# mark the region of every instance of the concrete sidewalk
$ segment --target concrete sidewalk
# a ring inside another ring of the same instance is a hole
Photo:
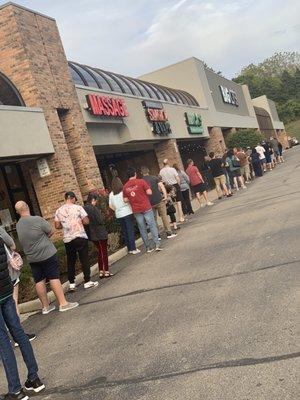
[[[232,198],[219,201],[213,207],[201,209],[182,228],[176,239],[163,241],[164,252],[125,257],[113,265],[115,276],[100,283],[99,288],[84,292],[81,286],[77,293],[68,295],[71,300],[78,300],[81,307],[64,314],[54,312],[46,316],[38,314],[29,317],[24,324],[26,332],[36,332],[37,338],[33,343],[40,367],[40,374],[48,389],[35,399],[59,400],[199,400],[297,400],[299,396],[299,309],[300,249],[299,242],[300,220],[300,149],[295,148],[285,154],[287,162],[249,185],[248,189],[240,192]],[[16,350],[22,381],[26,375],[19,350]],[[6,383],[2,373],[0,377],[1,391],[5,390]]]

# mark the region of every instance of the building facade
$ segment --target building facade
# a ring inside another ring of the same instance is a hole
[[[27,200],[33,212],[51,220],[57,207],[61,204],[65,192],[71,190],[77,193],[79,201],[83,200],[90,190],[110,187],[112,169],[116,169],[121,179],[126,180],[126,167],[147,165],[152,173],[158,172],[165,157],[182,167],[188,158],[193,158],[199,166],[203,165],[204,155],[213,150],[221,155],[226,148],[224,137],[235,128],[259,128],[254,106],[262,108],[269,107],[267,111],[272,117],[274,132],[279,135],[284,133],[284,128],[276,115],[271,101],[259,98],[252,101],[247,87],[239,85],[207,70],[199,60],[193,58],[136,79],[102,70],[98,68],[67,61],[55,20],[49,17],[10,2],[0,7],[0,224],[13,229],[17,217],[14,210],[14,203],[19,200]]]

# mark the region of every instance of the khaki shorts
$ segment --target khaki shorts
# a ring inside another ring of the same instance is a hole
[[[226,185],[226,178],[224,174],[217,177],[214,177],[214,179],[216,186]]]
[[[248,163],[247,165],[246,165],[242,167],[240,167],[240,171],[242,176],[244,176],[246,173],[247,175],[250,174],[250,167]]]

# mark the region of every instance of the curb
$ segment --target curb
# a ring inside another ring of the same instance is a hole
[[[18,305],[19,312],[22,314],[30,313],[41,310],[41,303],[39,299],[35,299]],[[123,247],[108,257],[109,264],[112,265],[123,258],[128,254],[126,247]],[[47,292],[49,303],[55,302],[56,298],[53,291]],[[93,276],[98,275],[98,264],[96,264],[91,267],[91,277]],[[76,276],[76,284],[81,284],[84,282],[83,273],[81,273]],[[69,288],[69,283],[68,281],[62,284],[64,293],[68,292]],[[136,242],[136,246],[138,247],[142,245],[142,239],[138,239]]]

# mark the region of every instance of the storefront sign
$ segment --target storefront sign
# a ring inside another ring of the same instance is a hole
[[[39,173],[40,177],[43,178],[48,176],[52,174],[51,173],[47,160],[44,158],[37,160],[37,166]]]
[[[129,116],[129,114],[124,100],[120,98],[113,98],[105,96],[101,96],[93,94],[88,94],[86,97],[88,108],[91,114],[95,116],[105,116],[119,118],[125,117]]]
[[[169,134],[172,133],[171,129],[166,112],[165,111],[162,104],[158,102],[148,101],[143,101],[142,103],[145,110],[145,111],[148,121],[152,123],[152,132],[155,134],[164,136]]]
[[[237,106],[238,106],[238,101],[236,92],[233,90],[220,85],[220,88],[222,96],[224,102],[230,104]]]
[[[202,118],[199,114],[193,113],[185,113],[185,118],[189,134],[203,134]]]

